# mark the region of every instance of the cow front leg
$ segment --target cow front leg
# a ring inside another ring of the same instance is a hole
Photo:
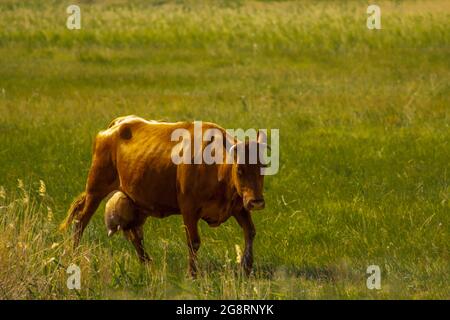
[[[199,236],[198,229],[198,219],[186,216],[183,216],[184,223],[186,231],[187,241],[189,252],[189,272],[191,276],[195,278],[197,274],[197,251],[199,250],[201,241]]]
[[[245,241],[245,249],[244,254],[241,260],[241,266],[247,275],[250,275],[253,265],[253,240],[256,234],[255,227],[252,220],[250,212],[244,209],[242,209],[239,213],[234,215],[234,216],[241,227],[243,228]]]
[[[124,234],[127,239],[132,243],[136,250],[139,259],[141,263],[146,263],[151,262],[151,258],[150,257],[146,252],[144,248],[143,239],[144,239],[143,234],[143,227],[142,225],[126,230],[124,230]]]

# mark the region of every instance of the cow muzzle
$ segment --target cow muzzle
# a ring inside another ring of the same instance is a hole
[[[250,199],[245,202],[245,208],[250,211],[251,210],[260,210],[264,209],[265,205],[265,203],[264,199]]]

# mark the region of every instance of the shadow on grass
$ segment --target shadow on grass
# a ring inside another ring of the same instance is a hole
[[[334,267],[326,266],[322,267],[305,265],[277,265],[269,263],[255,263],[253,269],[252,275],[259,279],[272,280],[276,280],[282,278],[303,278],[307,280],[316,280],[334,282],[338,277],[339,271]],[[206,272],[210,274],[227,272],[231,272],[235,276],[240,276],[244,274],[239,264],[227,265],[218,260],[205,262],[201,263],[199,267],[202,272]]]
[[[307,280],[311,280],[334,281],[337,277],[337,270],[332,267],[322,267],[303,265],[291,265],[287,266],[283,265],[279,266],[271,264],[260,264],[255,267],[255,273],[258,277],[273,280],[279,278],[303,278]]]

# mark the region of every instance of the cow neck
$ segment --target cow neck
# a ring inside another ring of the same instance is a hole
[[[225,163],[220,165],[219,169],[222,174],[222,179],[220,183],[225,184],[225,192],[224,196],[227,204],[225,210],[225,214],[226,218],[221,220],[225,221],[228,217],[232,215],[235,210],[237,204],[242,202],[239,195],[235,184],[235,180],[233,176],[233,166],[236,164],[227,164]]]
[[[237,197],[235,196],[239,196],[238,193],[235,182],[235,179],[233,175],[233,167],[235,166],[234,162],[233,164],[227,164],[225,163],[221,165],[222,167],[221,169],[223,173],[223,181],[226,185],[226,197],[230,199],[233,199]]]

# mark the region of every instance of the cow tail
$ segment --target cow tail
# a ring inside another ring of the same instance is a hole
[[[83,192],[73,201],[67,213],[67,216],[61,224],[59,228],[60,231],[65,231],[72,222],[77,215],[83,210],[86,198],[86,192]]]

